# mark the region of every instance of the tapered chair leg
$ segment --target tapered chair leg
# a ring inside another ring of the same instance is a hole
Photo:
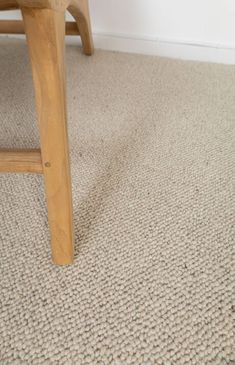
[[[87,55],[92,55],[94,51],[93,39],[92,37],[90,19],[89,11],[88,0],[71,0],[69,5],[68,10],[72,15],[76,21],[78,27],[82,42],[83,48],[84,53]]]
[[[50,9],[21,8],[22,12],[32,66],[38,115],[43,169],[47,202],[49,223],[51,234],[51,244],[53,261],[57,264],[63,265],[72,263],[74,254],[74,239],[72,211],[71,183],[68,144],[66,113],[65,80],[64,49],[65,27],[65,15],[63,11],[57,11]]]

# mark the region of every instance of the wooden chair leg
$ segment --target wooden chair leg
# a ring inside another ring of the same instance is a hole
[[[29,8],[21,8],[22,12],[31,61],[34,81],[40,136],[43,170],[48,210],[48,215],[51,237],[52,256],[55,263],[61,265],[70,264],[73,262],[74,249],[74,238],[72,214],[72,208],[71,185],[66,118],[65,77],[64,52],[65,24],[65,16],[64,11],[56,11],[51,9]]]
[[[87,55],[92,55],[94,51],[93,39],[92,37],[90,19],[89,11],[88,0],[70,0],[70,4],[69,5],[68,10],[72,15],[76,21],[78,27],[82,42],[84,53]]]

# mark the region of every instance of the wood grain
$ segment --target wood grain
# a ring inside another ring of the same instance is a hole
[[[17,0],[19,7],[31,8],[36,9],[51,9],[64,12],[68,6],[70,2],[70,0]],[[77,0],[79,1],[81,0]]]
[[[71,13],[75,20],[77,24],[77,32],[74,24],[69,23],[66,27],[66,34],[73,35],[80,34],[84,53],[87,55],[92,55],[94,52],[94,48],[90,20],[88,0],[0,0],[0,10],[4,10],[18,8],[46,9],[64,12],[67,8],[70,13]],[[24,27],[18,22],[8,21],[8,22],[4,21],[0,23],[0,33],[17,34],[24,34]]]
[[[30,150],[23,150],[25,149],[20,150],[14,149],[15,150],[5,149],[0,149],[0,172],[16,172],[39,173],[43,173],[41,154],[40,149]]]
[[[76,21],[79,31],[80,34],[83,47],[83,50],[86,55],[92,55],[94,52],[94,47],[91,29],[89,10],[88,1],[86,0],[70,0],[68,8],[68,10],[72,15]]]
[[[37,106],[43,168],[48,210],[48,216],[51,234],[52,257],[55,263],[61,265],[73,263],[74,249],[74,238],[72,208],[71,183],[68,144],[66,113],[65,78],[64,51],[65,46],[64,42],[65,34],[65,14],[51,9],[40,9],[22,8],[22,11],[26,34],[32,66]]]
[[[20,6],[19,5],[16,0],[0,0],[0,10],[11,10],[16,9]]]
[[[26,34],[31,61],[33,74],[39,125],[41,150],[23,150],[19,151],[0,150],[0,172],[30,172],[43,173],[44,177],[48,211],[48,217],[51,235],[52,258],[55,263],[61,265],[72,264],[74,256],[74,238],[71,185],[66,112],[65,77],[65,63],[64,59],[65,41],[65,33],[72,35],[80,34],[85,54],[90,55],[94,52],[88,5],[88,0],[0,0],[0,10],[20,8],[23,16],[23,22],[11,20],[0,21],[0,33]],[[65,12],[67,7],[77,22],[65,22]]]
[[[3,34],[25,34],[24,23],[23,21],[17,20],[0,20],[0,33]],[[72,22],[67,22],[65,23],[66,35],[79,35],[78,27],[77,26],[76,22],[74,22],[70,21]]]
[[[9,10],[18,8],[23,7],[31,8],[48,9],[52,9],[58,11],[65,11],[65,9],[69,6],[72,1],[70,0],[0,0],[0,10]],[[76,2],[80,2],[80,0],[75,0]]]

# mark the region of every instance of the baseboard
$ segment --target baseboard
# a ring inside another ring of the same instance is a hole
[[[173,58],[192,60],[229,64],[235,64],[235,45],[225,45],[221,44],[205,43],[194,41],[189,41],[146,37],[131,36],[123,34],[113,34],[98,32],[93,32],[95,47],[98,49],[110,50],[115,51],[154,55]],[[72,37],[68,37],[68,42],[71,43],[78,42]]]
[[[221,44],[205,43],[198,41],[179,40],[144,37],[133,36],[122,34],[114,34],[98,32],[93,32],[95,48],[99,49],[115,51],[142,54],[155,55],[165,57],[188,60],[193,60],[205,62],[210,62],[226,64],[235,64],[235,45],[227,45]],[[68,36],[65,41],[69,44],[76,44],[80,43],[80,38],[73,36]],[[12,35],[9,37],[22,38],[22,36]]]

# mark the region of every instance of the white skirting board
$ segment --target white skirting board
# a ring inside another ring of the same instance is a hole
[[[205,43],[198,41],[164,39],[158,38],[142,37],[119,34],[111,34],[99,32],[93,32],[95,48],[99,49],[132,53],[154,55],[178,59],[202,61],[203,62],[210,62],[226,64],[235,64],[235,45],[225,45],[221,44]],[[79,37],[73,36],[66,36],[66,44],[81,44]],[[25,36],[11,35],[8,37],[21,38]]]
[[[165,57],[175,58],[189,60],[195,60],[199,61],[220,63],[227,64],[235,64],[235,45],[228,45],[205,43],[195,41],[191,41],[164,39],[156,39],[148,37],[142,38],[135,36],[131,36],[119,34],[110,34],[98,32],[93,32],[94,40],[96,48],[101,49],[124,52],[144,54],[155,55]],[[76,40],[72,37],[68,37],[68,42],[76,43]]]

